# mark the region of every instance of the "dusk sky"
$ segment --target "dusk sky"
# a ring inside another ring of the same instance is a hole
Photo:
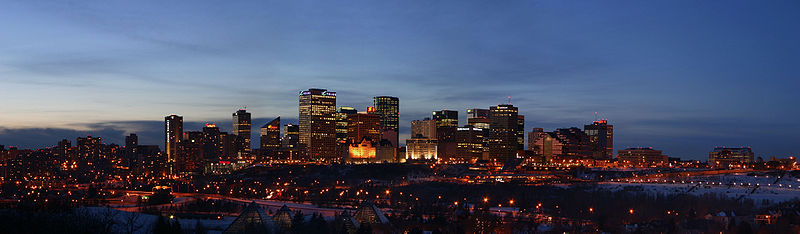
[[[187,122],[185,130],[200,130],[201,123],[214,122],[229,132],[232,112],[246,105],[254,118],[254,129],[277,116],[296,124],[299,91],[314,87],[338,92],[338,105],[365,110],[374,96],[387,95],[400,97],[401,141],[408,137],[410,121],[430,117],[432,110],[457,109],[464,125],[466,108],[483,108],[507,102],[508,95],[526,118],[526,132],[537,126],[549,131],[556,128],[581,127],[595,119],[594,111],[615,126],[614,150],[637,146],[651,146],[677,158],[705,160],[714,146],[751,146],[758,157],[800,155],[800,92],[800,1],[346,1],[0,1],[0,145],[34,148],[55,145],[59,139],[89,135],[102,136],[106,143],[124,144],[123,135],[138,132],[142,144],[163,144],[163,118],[170,114],[181,114]]]

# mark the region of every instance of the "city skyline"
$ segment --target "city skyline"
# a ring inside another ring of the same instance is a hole
[[[256,127],[279,115],[288,123],[297,123],[295,92],[316,86],[338,92],[337,104],[364,110],[375,96],[386,95],[400,97],[400,143],[408,137],[410,121],[429,117],[431,111],[446,109],[459,111],[459,123],[466,123],[464,112],[469,108],[486,108],[506,102],[508,95],[525,117],[525,135],[537,126],[549,131],[559,128],[578,127],[592,122],[596,111],[615,126],[615,149],[648,145],[680,158],[703,160],[714,146],[751,146],[757,155],[784,157],[798,154],[795,117],[800,115],[790,104],[799,96],[791,88],[798,85],[797,51],[798,31],[785,29],[798,26],[797,3],[699,2],[683,1],[670,4],[651,4],[634,2],[590,3],[581,6],[543,2],[514,2],[495,4],[440,2],[422,6],[412,3],[335,4],[305,9],[306,3],[276,3],[242,2],[225,6],[206,2],[191,5],[106,3],[8,3],[0,16],[0,28],[18,29],[14,35],[0,35],[0,70],[4,84],[0,89],[0,97],[6,103],[0,116],[0,143],[28,148],[54,146],[59,139],[90,135],[101,136],[107,142],[123,144],[126,133],[137,133],[143,144],[163,144],[161,119],[170,114],[185,116],[185,130],[198,130],[211,121],[230,133],[230,113],[246,105]],[[158,17],[147,19],[152,10]],[[744,7],[749,14],[739,14]]]

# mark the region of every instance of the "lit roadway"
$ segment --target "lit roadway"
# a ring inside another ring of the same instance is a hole
[[[165,204],[148,206],[123,206],[126,205],[133,205],[130,203],[126,203],[120,200],[119,204],[120,206],[115,209],[133,212],[139,212],[141,208],[165,208],[190,202],[196,200],[197,198],[208,199],[215,199],[232,201],[247,204],[254,201],[261,206],[278,209],[285,205],[292,210],[295,211],[299,210],[306,214],[318,213],[328,217],[332,217],[348,209],[353,209],[352,207],[332,208],[322,208],[310,204],[306,204],[283,201],[252,199],[244,199],[215,194],[189,193],[184,193],[174,192],[171,194],[178,198],[185,198],[169,204]],[[140,196],[145,195],[149,196],[153,194],[152,192],[128,190],[108,189],[116,194],[123,193],[129,195],[133,195]],[[391,210],[385,209],[381,209],[385,212]]]

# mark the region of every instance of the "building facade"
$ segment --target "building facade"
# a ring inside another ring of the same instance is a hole
[[[456,152],[455,157],[448,160],[462,162],[469,162],[481,158],[485,148],[484,129],[474,127],[474,126],[467,125],[463,127],[458,128],[455,137],[456,147]]]
[[[399,98],[390,96],[378,96],[373,98],[373,105],[375,109],[375,114],[380,115],[381,122],[380,120],[381,131],[386,134],[382,134],[383,139],[389,140],[396,148],[398,146],[399,136]]]
[[[638,165],[642,166],[659,165],[663,165],[669,162],[667,155],[663,155],[661,150],[655,150],[652,148],[646,148],[641,147],[637,148],[628,148],[623,150],[619,150],[617,157],[618,162],[628,165]]]
[[[714,167],[728,167],[732,165],[740,165],[744,164],[753,163],[755,156],[751,148],[747,147],[737,148],[715,147],[713,151],[709,152],[709,158],[708,162],[709,166]]]
[[[585,125],[584,128],[585,133],[589,136],[589,139],[592,144],[594,158],[602,160],[609,160],[613,158],[613,125],[608,124],[607,120],[601,120],[595,121],[590,125]]]
[[[170,115],[165,117],[165,151],[167,156],[168,172],[173,173],[174,171],[172,167],[178,154],[178,145],[181,141],[183,136],[183,117],[176,115]]]
[[[518,144],[518,108],[508,104],[502,104],[500,105],[490,107],[490,130],[488,143],[490,158],[500,162],[504,162],[511,158],[515,158],[519,147]]]
[[[380,127],[381,117],[375,114],[369,113],[357,113],[348,115],[348,142],[351,144],[357,144],[363,141],[363,139],[368,138],[372,142],[378,142],[381,138],[381,125]]]
[[[281,131],[280,129],[281,125],[280,120],[280,116],[270,121],[260,128],[260,147],[261,155],[268,157],[275,157],[281,146]],[[259,161],[264,161],[263,159]]]
[[[306,153],[310,160],[319,161],[335,161],[341,158],[337,158],[336,125],[336,93],[322,89],[310,89],[305,91],[301,91],[299,97],[299,116],[300,136],[299,143],[304,146]]]
[[[238,144],[238,152],[241,156],[240,157],[248,158],[251,151],[251,131],[252,127],[251,114],[244,109],[240,109],[232,114],[233,124],[233,128],[232,133],[237,136]]]
[[[411,137],[424,138],[432,139],[436,139],[436,121],[427,118],[423,120],[416,120],[411,122]]]

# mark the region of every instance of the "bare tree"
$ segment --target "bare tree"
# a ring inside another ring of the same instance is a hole
[[[140,230],[144,227],[144,223],[140,222],[142,218],[141,213],[135,212],[129,212],[129,213],[125,218],[126,223],[125,226],[125,232],[129,234],[131,234],[135,233]]]
[[[109,207],[107,207],[100,213],[99,217],[99,221],[101,225],[101,229],[103,233],[112,233],[114,225],[116,225],[116,217],[118,214],[118,212],[114,210]]]

